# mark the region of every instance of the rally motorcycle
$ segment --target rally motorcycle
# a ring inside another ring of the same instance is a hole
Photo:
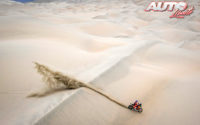
[[[128,107],[128,109],[133,110],[131,111],[136,111],[140,113],[143,111],[142,106],[140,103],[140,108],[136,107],[137,108],[134,108],[134,104],[130,104]]]

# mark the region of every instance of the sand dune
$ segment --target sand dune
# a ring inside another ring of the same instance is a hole
[[[144,8],[148,5],[149,1],[141,0],[115,0],[107,1],[91,0],[79,1],[69,0],[65,1],[49,0],[37,0],[34,2],[25,4],[7,0],[0,0],[0,7],[0,77],[0,118],[1,124],[9,125],[18,124],[47,124],[94,125],[134,125],[132,124],[151,125],[159,124],[166,125],[170,124],[183,125],[199,125],[200,121],[198,117],[200,114],[199,104],[200,74],[200,50],[199,42],[200,38],[199,34],[200,18],[199,3],[195,0],[188,0],[189,5],[195,5],[195,10],[193,14],[182,19],[168,19],[171,13],[167,12],[160,13],[148,12],[144,12]],[[26,98],[32,92],[37,92],[43,89],[47,89],[41,77],[36,71],[33,63],[35,61],[47,66],[51,69],[73,77],[85,83],[89,83],[127,106],[138,98],[143,104],[144,112],[140,114],[121,107],[118,105],[89,89],[85,88],[70,90],[61,89],[39,98]]]

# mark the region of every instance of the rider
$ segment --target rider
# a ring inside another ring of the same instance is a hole
[[[141,108],[141,102],[140,104],[138,100],[136,100],[133,105],[133,107],[136,111],[137,110],[140,108]]]
[[[137,106],[137,110],[139,110],[140,109],[142,104],[141,103]]]

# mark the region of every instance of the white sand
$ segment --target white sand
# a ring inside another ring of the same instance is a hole
[[[78,1],[60,2],[48,2],[48,0],[37,0],[38,3],[31,3],[23,4],[7,0],[1,0],[0,3],[0,109],[0,121],[2,125],[17,124],[40,124],[45,125],[49,124],[72,125],[115,125],[119,124],[130,125],[136,124],[145,125],[199,125],[200,105],[199,97],[200,92],[200,13],[198,3],[196,0],[189,1],[190,5],[195,5],[195,10],[193,14],[182,19],[168,19],[171,13],[167,12],[160,13],[150,12],[151,13],[144,12],[144,8],[148,5],[149,1],[139,0],[129,0],[125,1],[119,0],[107,1],[89,0],[82,2]],[[49,66],[53,69],[75,77],[78,79],[91,83],[127,105],[138,98],[143,104],[144,112],[140,114],[125,109],[111,102],[105,98],[90,90],[84,89],[59,91],[42,98],[25,98],[30,92],[40,90],[44,85],[39,75],[34,68],[33,61],[37,61],[41,63]]]

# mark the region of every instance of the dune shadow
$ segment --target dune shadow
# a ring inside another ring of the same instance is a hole
[[[27,96],[27,98],[36,97],[40,98],[41,97],[49,96],[53,94],[65,91],[69,92],[73,90],[75,89],[73,89],[59,88],[58,89],[54,89],[42,90],[39,92],[32,93]]]

